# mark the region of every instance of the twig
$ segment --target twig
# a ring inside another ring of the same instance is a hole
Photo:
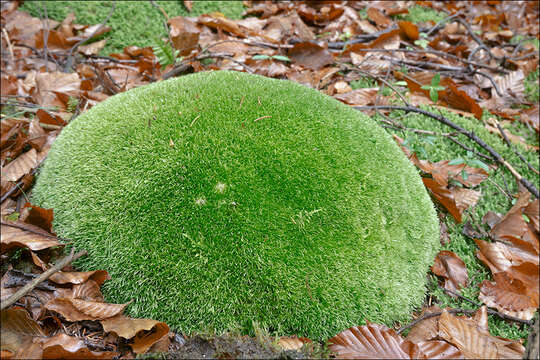
[[[87,42],[95,36],[103,28],[114,12],[116,8],[116,0],[114,0],[111,9],[109,13],[103,22],[87,37],[81,40],[71,47],[68,53],[65,68],[66,73],[70,67],[71,69],[73,52],[80,46]]]
[[[498,311],[494,310],[488,308],[487,310],[488,314],[495,315],[503,319],[517,322],[529,325],[532,325],[532,320],[525,320],[502,313]],[[457,292],[444,288],[439,285],[440,288],[444,291],[450,294],[458,297],[463,300],[468,302],[479,308],[483,305],[481,304],[476,302],[464,296]]]
[[[340,63],[341,67],[347,70],[357,72],[374,79],[383,83],[395,92],[400,98],[406,106],[410,106],[410,105],[406,99],[399,91],[395,89],[393,85],[391,84],[386,80],[379,77],[368,72],[366,72],[357,68],[350,67],[343,63]]]
[[[402,110],[402,111],[419,113],[432,118],[456,130],[470,139],[486,150],[497,162],[505,166],[519,182],[529,190],[536,198],[540,198],[538,190],[533,184],[523,177],[495,150],[481,139],[473,132],[465,129],[455,124],[445,117],[414,107],[408,107],[388,105],[379,105],[377,106],[354,106],[352,107],[358,110],[380,109],[393,110]]]
[[[441,311],[426,313],[420,317],[414,320],[410,323],[402,327],[396,331],[397,334],[401,334],[404,331],[414,326],[420,322],[426,320],[430,318],[439,316],[444,313]],[[464,309],[447,309],[446,312],[454,314],[461,313],[469,315],[475,314],[478,310]],[[503,314],[500,314],[506,316],[506,319],[511,320],[529,325],[531,325],[532,321],[523,320],[518,318],[511,317]],[[497,315],[500,313],[490,309],[487,309],[488,314]]]
[[[256,122],[263,119],[267,118],[271,118],[271,116],[269,115],[265,115],[267,116],[262,116],[254,120],[254,122]]]
[[[529,169],[537,174],[540,174],[540,172],[531,165],[515,147],[513,147],[508,138],[504,130],[497,121],[496,125],[504,140],[508,147],[513,150],[516,155],[527,165]]]
[[[442,25],[449,21],[462,15],[463,14],[462,9],[454,14],[444,19],[443,19],[437,23],[427,32],[426,33],[427,36],[431,35],[431,33],[432,33],[439,30],[441,27],[442,29]]]
[[[31,291],[40,283],[46,280],[55,273],[59,271],[67,265],[73,261],[87,254],[86,250],[81,251],[74,255],[74,249],[73,247],[69,256],[65,257],[52,267],[46,271],[29,283],[24,286],[11,296],[5,301],[1,303],[0,308],[2,310],[12,305]]]
[[[509,72],[505,70],[498,67],[494,67],[461,58],[455,55],[441,51],[430,49],[382,49],[376,48],[374,49],[355,49],[355,52],[382,52],[393,53],[397,52],[410,53],[430,53],[455,60],[469,65],[473,65],[479,67],[505,74]]]
[[[15,60],[13,49],[9,36],[5,28],[3,26],[2,28],[2,32],[6,40],[6,42],[8,46],[8,50],[10,54],[12,62],[16,61]]]

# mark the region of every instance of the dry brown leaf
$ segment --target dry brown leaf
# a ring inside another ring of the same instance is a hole
[[[456,207],[462,212],[471,207],[474,207],[480,198],[481,192],[479,191],[457,187],[452,187],[451,189],[453,193],[455,202],[456,202]]]
[[[362,89],[358,89],[345,93],[333,95],[335,96],[333,97],[347,104],[359,106],[373,105],[375,101],[379,88],[363,88]]]
[[[373,324],[368,325],[352,327],[340,333],[329,340],[329,350],[334,353],[338,358],[351,359],[391,358],[394,359],[408,359],[412,357],[419,358],[424,357],[417,346],[408,341],[404,341],[394,330],[390,329],[383,325]]]
[[[79,52],[88,56],[91,55],[96,55],[105,47],[107,40],[108,39],[102,39],[104,40],[97,41],[87,45],[80,46],[77,50]]]
[[[439,316],[435,316],[423,320],[414,325],[410,330],[405,340],[409,341],[413,343],[417,343],[428,342],[437,338],[438,332],[438,322]],[[418,318],[421,318],[427,314],[440,312],[441,310],[437,305],[428,308],[424,308]]]
[[[2,168],[2,181],[12,181],[14,182],[18,180],[23,176],[29,173],[38,164],[37,159],[37,151],[33,148],[21,155]]]
[[[378,9],[374,7],[369,7],[367,10],[367,15],[370,20],[377,24],[378,27],[384,28],[388,27],[392,22],[392,20],[386,16]]]
[[[429,189],[431,193],[439,202],[444,208],[446,208],[458,223],[461,223],[462,219],[462,211],[457,206],[454,196],[453,192],[432,179],[428,178],[422,178],[422,180],[427,189]]]
[[[521,358],[525,349],[519,342],[495,337],[479,329],[476,322],[464,320],[451,315],[444,309],[439,320],[439,336],[443,339],[456,346],[463,354],[465,358],[484,359],[515,358]]]
[[[538,306],[538,288],[536,288],[536,294],[531,294],[534,290],[526,287],[520,280],[511,278],[508,273],[503,272],[493,274],[494,282],[484,280],[481,284],[479,298],[482,302],[488,306],[493,307],[505,314],[525,320],[532,320]]]
[[[334,59],[331,53],[324,47],[316,44],[312,42],[307,41],[305,42],[301,42],[296,44],[288,51],[288,55],[292,61],[298,64],[311,69],[316,70],[320,69],[325,66],[333,63]]]
[[[444,250],[439,252],[435,259],[434,263],[431,268],[432,272],[436,275],[445,278],[444,284],[444,288],[455,292],[462,288],[467,286],[469,280],[465,263],[453,252]]]
[[[54,217],[53,213],[53,209],[45,209],[27,202],[24,206],[20,217],[19,218],[20,221],[23,221],[28,224],[34,225],[42,229],[51,234],[56,235],[52,230],[53,225],[52,224]]]
[[[33,251],[37,251],[57,246],[65,246],[61,244],[56,237],[52,236],[42,229],[36,226],[20,222],[14,222],[3,220],[6,225],[2,224],[1,227],[0,248],[0,252],[3,253],[14,247],[25,247]],[[9,226],[9,224],[18,226],[17,227]]]
[[[19,355],[15,358],[26,358],[29,354],[25,352],[25,347],[27,347],[31,344],[34,337],[45,337],[45,334],[37,322],[33,320],[24,308],[15,307],[12,308],[1,310],[1,323],[2,325],[0,329],[1,350],[10,352]]]
[[[300,350],[304,345],[305,344],[313,342],[309,339],[304,337],[290,336],[288,337],[280,337],[278,340],[278,345],[282,347],[285,350]]]
[[[190,54],[192,50],[196,49],[199,41],[199,37],[200,31],[197,27],[195,23],[188,19],[181,16],[177,16],[168,20],[168,24],[170,25],[170,32],[169,34],[172,41],[174,47],[179,51],[181,56],[186,56]]]
[[[427,359],[463,359],[465,358],[459,349],[445,341],[435,340],[430,341],[420,342],[417,345],[422,353],[424,353]]]
[[[105,332],[113,332],[119,336],[128,339],[133,339],[130,345],[136,354],[140,354],[146,352],[149,348],[163,337],[167,335],[169,331],[169,327],[165,323],[149,319],[134,319],[126,317],[122,315],[118,315],[101,321],[101,323]]]
[[[31,122],[29,126],[28,135],[28,143],[37,151],[41,151],[43,147],[47,141],[47,134],[40,125],[38,119],[34,118]]]
[[[100,287],[105,281],[110,279],[108,272],[104,270],[94,270],[96,271],[80,272],[63,272],[61,271],[57,272],[50,277],[50,280],[58,284],[81,284],[89,280],[94,280]]]
[[[37,103],[44,107],[53,107],[57,106],[61,109],[65,109],[64,105],[57,97],[56,93],[63,93],[69,96],[77,96],[80,88],[81,81],[77,73],[50,72],[52,73],[38,73],[35,78],[36,84],[36,93],[34,94],[34,98]]]
[[[128,304],[110,304],[101,302],[89,301],[71,298],[55,298],[47,303],[44,307],[48,310],[57,312],[63,316],[66,320],[71,321],[94,320],[102,320],[110,318],[122,313],[124,309]]]
[[[83,339],[77,338],[63,333],[59,333],[43,342],[43,359],[109,359],[114,358],[119,355],[119,353],[106,351],[102,352],[94,351],[90,350],[86,345]]]
[[[411,22],[407,21],[398,21],[398,25],[401,31],[401,35],[407,39],[413,41],[419,39],[419,31],[417,25]]]

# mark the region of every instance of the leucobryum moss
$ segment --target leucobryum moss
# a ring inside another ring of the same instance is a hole
[[[167,37],[162,23],[165,19],[160,10],[152,6],[151,1],[116,1],[116,7],[106,25],[112,27],[111,32],[105,35],[107,39],[107,43],[101,54],[106,55],[112,52],[122,52],[124,47],[134,45],[142,47],[155,45],[156,37]],[[61,21],[72,12],[77,16],[75,22],[79,24],[100,24],[106,19],[113,5],[114,1],[26,1],[20,8],[24,11],[28,11],[32,16],[45,18],[45,10],[48,17],[57,21]],[[194,1],[192,10],[189,14],[181,0],[173,1],[156,1],[155,3],[165,11],[169,17],[182,16],[196,16],[217,11],[222,13],[229,18],[239,19],[244,9],[242,1]]]
[[[89,255],[79,262],[81,269],[107,269],[113,278],[103,287],[107,301],[118,303],[133,301],[127,310],[130,315],[166,321],[172,328],[183,332],[233,329],[253,333],[253,323],[279,334],[296,334],[323,340],[349,327],[369,321],[387,323],[407,320],[413,308],[422,304],[426,288],[426,273],[438,249],[439,228],[433,205],[415,169],[394,142],[372,119],[321,93],[295,83],[236,72],[222,71],[195,74],[142,87],[109,98],[67,125],[53,145],[34,188],[33,202],[55,211],[55,229],[60,236],[72,239],[77,248],[88,250]]]

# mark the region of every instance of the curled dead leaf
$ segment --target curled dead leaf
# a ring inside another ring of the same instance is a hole
[[[129,304],[110,304],[101,302],[89,301],[71,298],[55,298],[43,306],[48,310],[56,312],[63,316],[66,320],[71,321],[94,320],[103,320],[117,315],[123,312],[124,308]]]
[[[132,339],[130,345],[136,354],[140,354],[145,352],[155,343],[168,334],[169,328],[165,323],[149,319],[135,319],[126,317],[122,315],[118,315],[101,321],[101,323],[105,332],[113,332],[119,336],[128,339]]]
[[[462,288],[467,286],[468,282],[468,276],[466,266],[462,259],[458,257],[455,253],[451,251],[444,250],[439,252],[435,259],[434,263],[431,268],[432,272],[436,275],[445,278],[444,284],[444,288],[455,292]]]

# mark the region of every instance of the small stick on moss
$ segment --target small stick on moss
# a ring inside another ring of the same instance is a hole
[[[390,110],[401,110],[407,112],[412,112],[419,113],[432,118],[456,130],[460,133],[466,136],[484,149],[499,163],[505,166],[520,183],[537,198],[540,198],[539,191],[533,184],[523,177],[495,150],[481,139],[473,132],[465,129],[457,125],[445,117],[416,107],[406,106],[380,105],[375,106],[354,106],[352,107],[358,110],[383,109]]]
[[[488,308],[487,310],[488,314],[495,315],[503,319],[517,322],[529,325],[532,325],[533,321],[531,320],[525,320],[502,313],[498,311],[494,310]],[[463,300],[468,302],[479,308],[479,307],[483,306],[480,304],[464,296],[457,292],[447,289],[444,288],[439,285],[439,289],[440,288],[444,291],[450,294],[458,297]]]
[[[200,116],[200,114],[196,116],[193,120],[190,125],[191,128],[193,125]]]
[[[258,122],[256,121],[261,120],[267,118],[271,118],[271,116],[264,116],[260,117],[254,120],[254,122]]]
[[[1,303],[0,308],[2,310],[12,305],[18,301],[18,300],[26,295],[36,287],[37,285],[46,280],[55,273],[59,271],[64,267],[69,264],[73,261],[87,254],[86,250],[81,251],[74,255],[74,249],[73,247],[69,256],[65,257],[52,267],[46,271],[29,283],[24,286],[15,293],[9,297],[6,301]]]
[[[529,169],[537,174],[540,174],[540,172],[531,165],[523,156],[519,151],[513,147],[508,138],[504,130],[497,121],[496,125],[504,140],[508,147],[513,150],[516,155],[527,165]]]

